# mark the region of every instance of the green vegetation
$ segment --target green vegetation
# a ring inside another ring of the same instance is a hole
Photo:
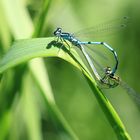
[[[137,107],[131,100],[124,90],[119,87],[112,89],[99,89],[95,80],[91,77],[88,69],[84,64],[74,48],[69,49],[66,45],[61,48],[59,43],[55,44],[55,38],[51,37],[55,26],[61,26],[71,31],[80,29],[93,24],[97,24],[97,21],[106,21],[107,18],[111,19],[126,15],[127,12],[129,16],[133,16],[133,22],[126,30],[115,37],[104,40],[109,42],[117,50],[120,60],[118,74],[126,81],[133,85],[137,90],[140,89],[138,81],[139,77],[138,73],[140,68],[139,65],[139,41],[137,36],[140,32],[138,22],[140,22],[137,12],[137,2],[125,2],[117,1],[119,3],[107,1],[106,2],[100,1],[95,2],[91,1],[71,1],[67,2],[63,1],[41,0],[42,1],[32,0],[27,1],[21,0],[17,0],[13,2],[9,0],[2,0],[0,4],[0,54],[1,58],[0,63],[0,73],[1,77],[0,92],[0,140],[10,139],[11,140],[25,139],[34,140],[41,140],[45,139],[50,140],[68,140],[72,139],[77,140],[92,140],[94,139],[99,140],[103,139],[112,140],[138,140],[139,136],[139,117],[140,113]],[[133,9],[130,13],[129,8]]]

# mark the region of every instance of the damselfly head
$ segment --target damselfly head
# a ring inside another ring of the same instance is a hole
[[[54,35],[59,37],[60,36],[62,32],[62,28],[59,28],[59,27],[54,31]]]
[[[106,66],[108,67],[104,68],[105,72],[106,75],[110,75],[112,72],[111,67]]]
[[[102,84],[109,88],[113,88],[119,85],[120,81],[120,80],[119,76],[114,75],[112,72],[111,67],[106,67],[105,69],[104,67],[105,73],[105,74],[103,78],[101,80],[101,84]]]

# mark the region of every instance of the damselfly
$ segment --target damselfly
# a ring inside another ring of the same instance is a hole
[[[110,75],[111,71],[111,68],[109,67],[107,67],[103,70],[105,70],[104,73],[105,71],[105,76],[103,77],[101,82],[104,84],[106,83],[111,86],[113,82],[115,86],[116,85],[119,85],[127,92],[130,97],[132,97],[133,100],[140,109],[140,94],[135,91],[134,89],[129,86],[123,81],[122,81],[120,77],[115,75],[114,73],[114,75]]]
[[[63,32],[61,28],[57,28],[54,32],[54,34],[57,38],[57,41],[65,42],[68,46],[70,45],[66,42],[68,41],[73,45],[80,49],[87,61],[87,62],[92,70],[93,74],[94,72],[94,77],[101,83],[108,86],[109,87],[114,87],[118,85],[119,84],[115,83],[117,82],[112,80],[112,82],[106,81],[105,82],[104,75],[101,76],[97,70],[93,61],[92,62],[92,57],[94,60],[94,56],[89,54],[88,50],[87,52],[86,49],[87,45],[101,45],[105,48],[109,50],[113,55],[114,57],[115,63],[111,70],[109,74],[113,77],[118,67],[118,59],[116,51],[109,45],[108,44],[104,42],[82,41],[81,41],[74,36],[76,35],[67,32]],[[125,27],[124,20],[128,19],[126,18],[128,17],[123,17],[120,23],[120,20],[113,21],[112,23],[108,23],[108,21],[105,25],[101,25],[100,24],[99,29],[94,27],[95,28],[90,28],[87,30],[90,30],[90,34],[92,31],[96,36],[96,33],[99,33],[99,31],[103,33],[105,32],[116,31]],[[85,31],[82,31],[86,36],[88,32],[86,29]],[[75,33],[78,35],[80,32]],[[103,51],[102,53],[104,53]],[[92,50],[91,51],[92,53]]]

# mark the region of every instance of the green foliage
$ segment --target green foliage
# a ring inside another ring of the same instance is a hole
[[[45,37],[53,33],[52,27],[57,26],[61,26],[70,29],[77,29],[86,25],[89,26],[89,22],[93,23],[103,17],[105,19],[108,14],[113,17],[112,13],[116,13],[113,15],[119,15],[124,14],[127,10],[124,5],[131,6],[131,2],[119,2],[118,5],[114,2],[113,8],[109,7],[112,3],[108,1],[108,3],[100,1],[91,2],[90,0],[86,1],[54,1],[50,0],[34,1],[28,1],[16,0],[14,3],[9,0],[2,0],[0,3],[0,46],[0,74],[1,78],[0,91],[0,140],[9,139],[17,140],[19,139],[40,140],[44,139],[53,140],[68,140],[72,139],[77,140],[107,139],[114,140],[131,140],[129,134],[136,140],[140,137],[138,131],[140,127],[134,124],[138,124],[139,120],[137,117],[140,113],[128,97],[118,93],[124,93],[120,88],[104,90],[99,88],[96,82],[91,76],[89,71],[74,48],[70,48],[65,44],[61,47],[62,44],[56,42],[54,37]],[[125,63],[129,57],[131,52],[121,48],[123,46],[120,38],[119,37],[115,40],[114,38],[109,41],[116,46],[120,46],[118,53],[124,55],[123,51],[125,51],[126,58],[122,57],[119,72],[123,74],[126,67],[130,73],[122,75],[124,79],[130,74],[134,64],[130,58],[131,67],[129,68]],[[132,30],[132,26],[127,30],[128,32],[129,43],[125,34],[126,33],[120,35],[123,41],[129,46],[133,41],[133,37],[132,40],[130,34],[132,31],[135,33],[137,26],[135,26],[135,30]],[[119,9],[120,3],[123,9],[121,14]],[[118,94],[107,94],[106,93],[117,92]],[[136,54],[138,49],[134,48]],[[101,8],[100,13],[96,12]],[[92,9],[96,10],[93,13]],[[95,103],[97,99],[98,104]],[[107,117],[108,122],[105,121]],[[92,93],[95,95],[93,98]],[[112,101],[113,105],[109,102]],[[115,106],[116,112],[113,106]]]

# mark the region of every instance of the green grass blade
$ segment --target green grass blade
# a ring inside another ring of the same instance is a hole
[[[0,63],[0,73],[2,73],[9,68],[13,67],[21,63],[28,61],[30,59],[37,57],[52,57],[56,56],[61,57],[69,61],[72,61],[72,59],[68,54],[63,51],[60,51],[60,53],[57,52],[59,52],[59,48],[56,46],[51,45],[53,46],[47,45],[50,44],[55,39],[53,38],[38,38],[34,39],[27,39],[14,42],[7,54],[4,57]],[[79,66],[76,63],[75,64],[75,65]],[[74,63],[74,61],[72,62]],[[52,48],[49,48],[50,47]]]
[[[4,140],[8,134],[10,128],[11,120],[12,116],[11,118],[12,114],[9,110],[9,112],[5,112],[3,116],[1,117],[0,122],[0,131],[1,129],[0,134],[0,140]]]
[[[46,0],[42,3],[42,7],[40,12],[36,20],[37,20],[35,24],[35,31],[33,35],[33,37],[39,37],[41,33],[43,30],[44,24],[46,23],[45,20],[48,14],[49,8],[51,4],[52,0]]]
[[[59,46],[56,44],[54,44],[53,38],[35,38],[37,39],[22,40],[18,41],[13,44],[11,48],[2,60],[0,64],[0,72],[1,74],[8,69],[15,66],[27,61],[33,58],[38,57],[59,57],[69,62],[81,70],[87,78],[89,84],[99,103],[107,118],[115,132],[118,137],[119,140],[131,140],[131,139],[125,128],[118,115],[114,109],[111,104],[101,91],[100,91],[95,82],[90,76],[86,68],[80,61],[81,60],[78,56],[74,51],[75,50],[71,50],[71,52],[65,48],[64,47],[60,50]]]
[[[29,63],[29,67],[35,80],[38,85],[38,86],[42,93],[43,98],[44,97],[46,105],[48,106],[51,112],[51,114],[55,119],[56,123],[67,131],[68,133],[73,139],[78,140],[78,138],[71,128],[68,123],[65,119],[64,117],[59,110],[59,109],[55,103],[54,97],[53,97],[51,93],[52,93],[52,91],[50,87],[49,89],[50,85],[47,86],[47,87],[44,85],[48,84],[49,79],[43,78],[45,77],[49,77],[46,74],[46,69],[41,67],[45,66],[41,64],[43,63],[42,59],[38,58],[35,59],[31,60]],[[36,68],[36,70],[32,70],[35,68]],[[45,71],[43,71],[44,69]]]
[[[33,25],[29,15],[26,8],[25,9],[25,5],[24,1],[15,0],[13,5],[13,1],[7,0],[3,0],[1,1],[6,17],[6,19],[8,23],[10,29],[14,37],[14,38],[19,39],[27,38],[31,37],[33,30]]]
[[[14,3],[14,5],[12,4],[13,2],[9,0],[3,0],[2,2],[6,15],[7,20],[9,24],[9,26],[15,39],[27,38],[31,36],[33,31],[33,25],[26,8],[25,7],[24,3],[20,1],[20,2],[16,0]],[[38,77],[39,76],[35,75],[36,71],[33,65],[31,63],[29,64],[30,70],[30,71],[36,80],[37,78],[36,83],[41,86],[39,87],[43,92],[45,99],[45,100],[49,99],[50,95],[53,99],[53,94],[51,91],[45,90],[47,89],[51,89],[47,74],[42,78],[45,79],[46,85],[38,83],[42,80],[40,79],[41,78],[37,79]],[[46,0],[44,5],[43,11],[41,11],[41,13],[38,18],[39,19],[37,23],[36,22],[37,27],[36,31],[35,29],[34,37],[36,36],[37,37],[41,32],[46,16],[47,13],[45,13],[49,10],[49,6],[51,2]],[[26,54],[22,54],[20,53],[25,51],[19,51],[17,55],[16,53],[14,56],[16,59],[14,60],[17,60],[17,63],[15,63],[11,61],[7,67],[5,64],[7,63],[9,63],[4,60],[5,61],[2,65],[4,64],[6,66],[6,67],[2,70],[6,69],[5,70],[11,65],[12,67],[17,65],[17,64],[29,60],[27,59],[31,59],[33,57],[39,56],[39,54],[36,54],[40,51],[38,49],[33,56],[31,56],[28,52],[28,56],[27,54],[26,57],[19,61],[18,58],[20,58],[20,54],[22,56]],[[64,128],[72,137],[77,139],[77,137],[72,130],[67,122],[66,122],[64,117],[60,117],[58,120],[61,125],[63,125]],[[37,62],[41,70],[39,71],[44,71],[44,64],[39,62],[39,63]],[[55,117],[63,116],[62,115],[57,107],[55,105],[55,107],[61,115]],[[28,45],[26,45],[30,48],[31,48],[28,41],[27,42],[25,41]],[[38,46],[42,46],[40,45],[38,45],[42,42],[37,42]],[[52,112],[54,111],[54,114],[56,111],[53,110],[53,106],[52,108]],[[15,46],[18,46],[16,43]],[[69,126],[70,127],[65,127],[65,126]],[[45,42],[45,46],[47,42]],[[19,44],[19,48],[20,50],[20,46]],[[57,115],[59,113],[56,113],[56,114]],[[27,49],[28,48],[24,49],[27,50]],[[11,57],[9,56],[8,56],[9,58]],[[46,96],[49,95],[49,97]],[[24,40],[23,43],[24,45]],[[14,48],[10,49],[11,50]],[[49,92],[51,93],[46,93]],[[61,119],[62,118],[64,119]]]
[[[3,60],[1,64],[2,67],[1,72],[4,71],[9,68],[15,66],[28,60],[35,57],[47,56],[49,57],[53,56],[57,56],[57,55],[59,48],[55,47],[52,47],[52,49],[47,49],[47,44],[53,40],[53,38],[40,38],[36,39],[23,40],[15,42]],[[29,63],[29,67],[33,76],[34,76],[36,82],[39,86],[42,92],[43,92],[43,96],[48,104],[50,108],[57,120],[69,134],[72,137],[76,139],[78,139],[76,135],[68,124],[63,116],[60,112],[56,105],[54,104],[53,95],[50,88],[50,91],[48,87],[49,87],[46,77],[46,75],[41,76],[36,73],[38,72],[45,73],[41,70],[44,69],[42,63],[37,60],[35,62],[35,59],[33,64],[33,61]],[[35,70],[35,66],[36,64],[39,65],[39,70]],[[32,44],[32,48],[31,46]],[[11,57],[12,56],[14,57]],[[9,61],[10,60],[12,61]]]
[[[22,106],[22,110],[20,114],[21,114],[25,117],[23,117],[24,119],[24,123],[25,121],[27,131],[26,131],[28,134],[29,139],[32,140],[42,140],[43,138],[42,139],[41,124],[41,117],[40,108],[38,107],[37,100],[37,94],[36,96],[33,90],[33,83],[31,79],[31,75],[30,77],[29,73],[25,73],[24,76],[22,86],[23,86],[22,89],[22,103],[21,101]]]
[[[52,89],[50,88],[51,86],[49,82],[48,84],[49,78],[47,74],[47,69],[46,71],[45,66],[43,60],[41,58],[37,58],[32,60],[29,62],[29,68],[31,72],[31,73],[36,81],[36,82],[38,85],[40,89],[44,94],[46,96],[44,96],[47,101],[51,103],[49,104],[55,104],[55,101],[52,93]],[[35,70],[33,69],[36,68]],[[47,87],[46,85],[47,83]],[[47,78],[44,78],[45,77]]]
[[[1,4],[1,0],[0,3],[0,55],[4,50],[4,52],[7,51],[9,46],[10,46],[11,40],[11,34],[9,29],[8,24],[6,20],[5,14],[3,10],[3,8]]]

